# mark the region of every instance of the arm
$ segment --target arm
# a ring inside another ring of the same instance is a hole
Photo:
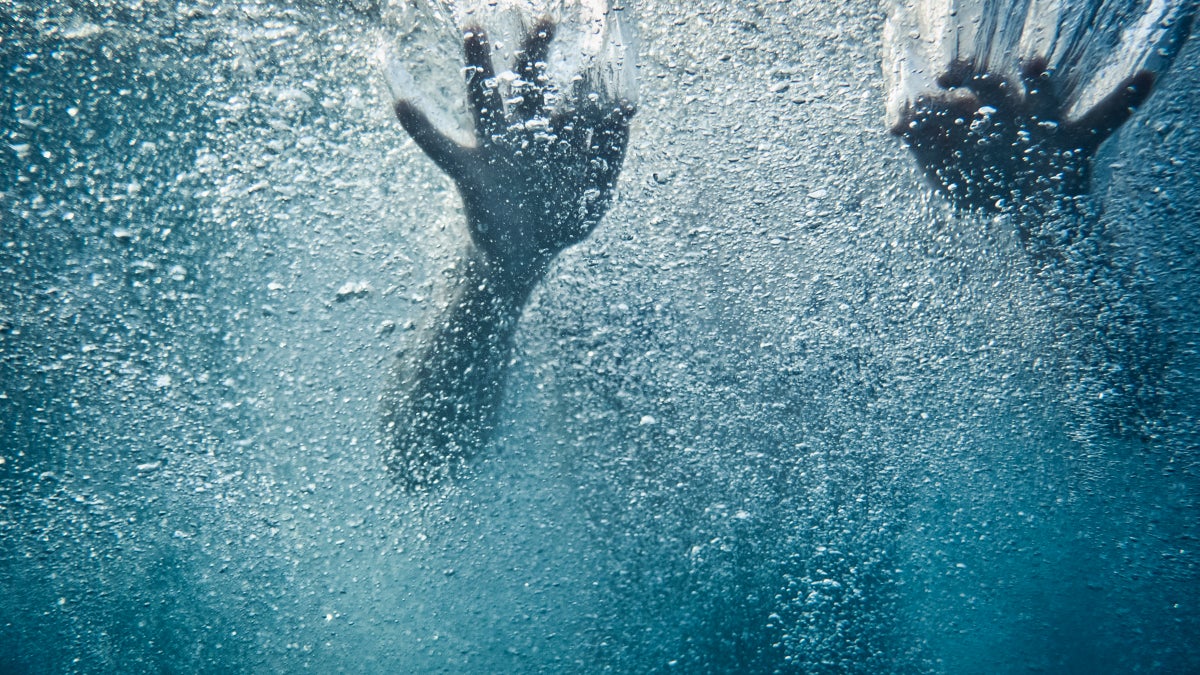
[[[1162,367],[1170,359],[1147,306],[1136,296],[1136,284],[1113,257],[1110,243],[1099,229],[1099,213],[1089,198],[1091,162],[1100,145],[1125,123],[1152,92],[1155,77],[1143,70],[1122,82],[1098,104],[1077,119],[1069,119],[1054,76],[1040,59],[1024,64],[1018,83],[958,62],[937,81],[943,90],[915,101],[892,132],[906,142],[930,183],[957,208],[1009,215],[1041,275],[1057,296],[1064,314],[1061,335],[1074,375],[1067,384],[1086,418],[1115,430],[1140,429],[1155,413]]]
[[[609,103],[589,100],[582,77],[574,93],[553,110],[547,108],[545,62],[555,28],[545,19],[534,26],[520,49],[513,94],[506,106],[497,87],[488,40],[480,28],[468,29],[464,42],[468,100],[475,126],[475,145],[460,145],[438,130],[412,101],[400,98],[394,107],[400,123],[423,151],[452,178],[464,203],[469,241],[447,306],[428,328],[420,351],[397,362],[395,386],[385,402],[386,462],[402,484],[414,488],[449,478],[490,436],[500,404],[516,324],[531,291],[559,251],[586,238],[609,207],[626,148],[633,106],[625,101]]]
[[[468,455],[487,440],[500,405],[506,361],[511,350],[513,337],[529,288],[516,288],[496,281],[499,275],[472,244],[460,264],[446,307],[423,332],[420,349],[413,354],[400,356],[394,366],[392,391],[388,394],[384,420],[388,443],[387,464],[407,486],[430,485],[449,476]]]

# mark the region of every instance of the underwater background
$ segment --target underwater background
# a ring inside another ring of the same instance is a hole
[[[1200,44],[1183,42],[1155,93],[1096,157],[1094,185],[1112,260],[1086,261],[1063,282],[1048,282],[1005,218],[953,211],[932,191],[884,121],[890,93],[881,63],[889,5],[875,2],[624,2],[622,11],[637,33],[638,111],[615,205],[589,239],[561,254],[524,311],[497,438],[455,484],[412,494],[397,489],[383,467],[378,420],[394,353],[414,347],[459,251],[464,225],[453,185],[417,149],[393,118],[378,61],[382,46],[413,62],[432,99],[453,107],[460,85],[460,35],[455,22],[468,8],[424,1],[8,0],[0,3],[0,672],[503,672],[1053,673],[1200,672]],[[1135,412],[1107,402],[1113,370],[1094,355],[1135,350],[1152,365],[1154,396]],[[1130,342],[1090,349],[1106,332],[1104,307],[1134,307]],[[1089,264],[1112,265],[1125,281],[1099,304],[1088,289]],[[1103,11],[1131,12],[1145,3],[1089,3]]]

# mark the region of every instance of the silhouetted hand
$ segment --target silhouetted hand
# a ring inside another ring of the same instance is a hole
[[[978,69],[973,62],[960,61],[937,80],[943,91],[915,100],[891,132],[904,140],[935,187],[944,192],[957,207],[997,212],[1018,207],[1024,200],[1084,194],[1090,189],[1090,160],[1103,142],[1115,132],[1150,95],[1155,79],[1153,72],[1141,71],[1127,79],[1079,119],[1069,120],[1054,74],[1040,58],[1023,65],[1020,83]]]
[[[384,398],[385,460],[401,486],[411,489],[430,487],[454,476],[490,438],[496,427],[516,327],[529,292],[558,252],[588,236],[609,207],[626,149],[634,106],[625,100],[607,101],[580,75],[568,96],[550,86],[545,64],[555,25],[542,19],[525,38],[517,55],[510,100],[503,100],[493,68],[490,43],[480,28],[467,29],[465,41],[467,95],[474,126],[475,144],[462,145],[438,130],[412,100],[400,95],[394,107],[401,124],[425,153],[454,180],[464,203],[472,245],[465,251],[446,305],[432,319],[419,349],[402,352],[395,365],[395,385]],[[389,79],[394,94],[406,90],[402,74]]]
[[[536,281],[550,259],[563,249],[586,238],[610,206],[629,137],[629,125],[636,108],[628,100],[608,103],[588,99],[581,79],[576,83],[574,96],[561,96],[552,108],[547,105],[548,83],[545,60],[554,35],[554,23],[545,19],[534,25],[519,51],[513,93],[506,110],[494,73],[489,40],[479,27],[468,28],[464,39],[467,93],[474,124],[475,146],[463,146],[441,133],[411,100],[398,100],[394,109],[403,127],[428,156],[453,179],[463,199],[471,239],[506,282],[526,286]]]

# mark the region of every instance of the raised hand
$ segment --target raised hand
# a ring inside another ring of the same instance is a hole
[[[1114,133],[1150,95],[1156,78],[1152,72],[1141,71],[1121,82],[1112,92],[1078,119],[1070,120],[1054,74],[1040,58],[1024,64],[1018,82],[984,71],[969,61],[959,61],[937,80],[943,91],[917,99],[903,114],[900,122],[890,131],[903,139],[917,159],[929,180],[958,207],[996,212],[1017,208],[1029,200],[1079,195],[1090,190],[1090,160],[1103,142]]]
[[[516,325],[529,293],[558,251],[587,237],[609,207],[625,154],[634,107],[628,100],[606,101],[582,75],[568,94],[556,90],[547,79],[546,60],[555,26],[546,19],[537,23],[522,43],[513,77],[512,97],[503,101],[492,62],[491,45],[481,28],[467,29],[465,41],[467,95],[474,124],[475,144],[462,145],[437,129],[413,100],[402,97],[395,103],[396,114],[404,128],[428,156],[453,179],[463,199],[471,241],[459,266],[446,306],[423,331],[420,348],[402,354],[395,365],[395,385],[384,399],[385,461],[403,488],[425,489],[453,477],[489,439],[495,427]]]
[[[394,107],[401,124],[423,151],[454,180],[463,200],[473,242],[493,266],[512,283],[527,285],[539,278],[547,262],[562,249],[586,238],[610,206],[615,184],[624,159],[634,105],[625,100],[608,103],[587,94],[585,78],[577,79],[572,96],[552,91],[546,72],[546,58],[556,27],[544,18],[531,29],[518,53],[512,99],[504,102],[492,64],[492,47],[481,27],[468,28],[464,40],[468,100],[474,123],[475,145],[471,147],[459,144],[434,127],[428,117],[410,100],[398,100]],[[548,97],[558,93],[556,105],[548,105]]]

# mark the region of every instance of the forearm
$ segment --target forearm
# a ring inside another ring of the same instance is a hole
[[[1080,256],[1091,259],[1093,264],[1104,259],[1102,237],[1099,229],[1100,213],[1093,199],[1087,195],[1066,194],[1051,187],[1022,198],[1009,209],[1009,213],[1024,246],[1041,268],[1052,267]]]
[[[435,483],[453,473],[459,465],[490,438],[501,401],[506,370],[519,317],[537,277],[508,278],[472,245],[459,265],[448,303],[426,329],[418,347],[396,359],[392,388],[386,400],[384,425],[388,446],[387,463],[401,481],[411,486]]]
[[[1120,258],[1120,250],[1102,225],[1100,207],[1089,197],[1058,197],[1053,200],[1027,203],[1012,216],[1036,265],[1036,273],[1054,299],[1058,321],[1057,341],[1074,373],[1067,381],[1086,423],[1103,425],[1113,431],[1139,429],[1146,419],[1153,418],[1157,404],[1157,387],[1170,350],[1155,327],[1152,307],[1144,295],[1130,260]]]

